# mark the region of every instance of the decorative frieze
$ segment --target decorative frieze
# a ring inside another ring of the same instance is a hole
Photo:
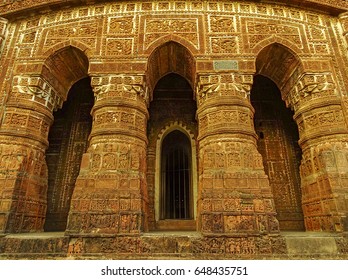
[[[331,73],[306,73],[301,75],[291,90],[287,95],[283,97],[288,106],[294,109],[298,109],[303,102],[307,102],[313,100],[322,98],[329,97],[337,98],[337,90]]]
[[[145,83],[145,79],[144,75],[131,75],[124,74],[120,75],[110,75],[92,76],[91,84],[94,90],[96,101],[108,98],[117,97],[127,100],[131,101],[132,100],[134,101],[141,98],[147,103],[149,102],[148,90]]]
[[[174,34],[185,39],[192,44],[195,48],[199,49],[199,39],[198,18],[193,18],[189,17],[185,19],[184,18],[170,17],[165,16],[165,17],[145,17],[144,27],[145,31],[144,46],[145,49],[149,48],[156,40],[168,34]]]
[[[13,79],[13,86],[12,93],[20,98],[26,99],[42,105],[46,107],[50,110],[55,111],[60,108],[61,108],[63,103],[63,99],[59,96],[48,82],[43,78],[39,76],[15,76]]]
[[[247,35],[248,36],[249,48],[253,49],[259,42],[276,35],[289,41],[301,50],[303,48],[303,44],[301,36],[300,27],[296,24],[291,24],[279,23],[275,21],[273,22],[262,20],[261,19],[255,20],[248,20],[247,18],[245,22]]]
[[[199,76],[196,88],[196,93],[198,105],[203,105],[207,101],[212,98],[216,98],[220,96],[235,96],[247,99],[249,99],[251,88],[253,81],[253,75],[233,74],[227,73],[225,74],[219,74],[203,75],[205,74]]]

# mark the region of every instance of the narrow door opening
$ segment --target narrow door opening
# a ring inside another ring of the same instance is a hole
[[[193,216],[192,211],[192,198],[191,157],[191,146],[190,141],[185,134],[177,130],[175,130],[167,135],[163,141],[162,147],[161,182],[161,219],[192,219]]]

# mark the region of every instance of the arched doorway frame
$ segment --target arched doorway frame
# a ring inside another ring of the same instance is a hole
[[[45,80],[52,86],[56,95],[60,97],[61,103],[54,107],[51,112],[53,120],[47,134],[47,139],[55,121],[53,113],[62,108],[65,103],[68,99],[69,95],[75,84],[84,79],[89,78],[90,50],[84,45],[71,39],[70,43],[61,43],[54,46],[44,53],[46,57],[44,61],[41,76]],[[52,197],[49,197],[49,188],[53,187],[49,185],[49,174],[47,174],[47,206],[45,228],[47,225],[47,221],[49,208]],[[70,195],[65,199],[69,208],[70,208],[71,203],[70,199],[74,191],[74,187]],[[62,194],[54,200],[63,200]],[[45,152],[45,157],[50,147],[50,146],[49,144]],[[89,145],[88,138],[86,143],[87,149]],[[46,159],[46,166],[47,164],[47,157]],[[53,224],[57,222],[54,220]],[[60,201],[59,204],[63,204]],[[69,211],[66,214],[68,215]]]
[[[149,109],[154,96],[155,88],[158,82],[164,77],[169,74],[177,74],[187,81],[192,90],[192,100],[195,101],[196,59],[197,50],[187,41],[180,37],[173,35],[162,37],[154,42],[147,51],[148,55],[146,70],[146,82],[149,92]],[[162,123],[156,130],[156,134],[149,138],[147,161],[147,184],[149,195],[148,207],[149,223],[150,230],[156,230],[160,227],[160,206],[159,202],[160,178],[159,168],[160,164],[162,142],[165,136],[173,130],[177,129],[189,136],[191,142],[192,156],[194,163],[192,163],[193,181],[193,213],[193,218],[197,219],[197,199],[198,195],[197,186],[198,182],[197,169],[197,155],[195,138],[193,132],[186,128],[181,119],[169,119]],[[177,228],[175,223],[170,222],[170,225],[166,225],[165,228],[171,230]]]
[[[165,127],[158,136],[156,143],[156,147],[155,180],[155,219],[157,223],[160,219],[160,208],[161,200],[160,202],[161,192],[161,163],[162,153],[161,153],[163,141],[168,134],[176,130],[180,131],[187,136],[190,141],[191,145],[191,154],[192,192],[193,195],[192,200],[193,216],[193,220],[196,220],[197,216],[197,205],[198,193],[197,170],[197,151],[196,142],[193,133],[186,127],[182,123],[178,122],[172,122]]]
[[[255,61],[256,71],[254,76],[259,75],[264,77],[272,81],[278,89],[281,94],[281,98],[285,105],[283,106],[290,107],[293,113],[296,114],[297,108],[293,103],[295,98],[294,93],[294,89],[298,81],[304,74],[303,62],[300,57],[301,51],[295,46],[294,46],[289,42],[278,37],[274,37],[271,42],[260,42],[255,48]],[[298,191],[302,192],[302,188],[303,182],[300,174],[300,170],[297,170],[301,179]],[[303,204],[303,199],[301,195],[300,199],[301,203],[301,210],[304,217]],[[301,156],[303,156],[303,148],[300,144]],[[282,64],[276,63],[277,58],[282,61]],[[299,124],[295,121],[297,129]],[[277,207],[276,210],[278,212]]]

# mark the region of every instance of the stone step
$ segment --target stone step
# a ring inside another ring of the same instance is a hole
[[[156,230],[159,231],[195,231],[196,229],[196,221],[194,220],[175,220],[172,219],[168,220],[161,220],[156,223]]]

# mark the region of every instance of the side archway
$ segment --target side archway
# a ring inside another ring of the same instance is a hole
[[[54,121],[50,129],[48,137],[49,145],[46,154],[46,159],[48,171],[47,208],[46,219],[44,227],[45,231],[65,231],[71,200],[76,180],[79,173],[83,153],[88,149],[88,137],[91,131],[92,119],[90,114],[94,101],[94,96],[88,72],[89,62],[85,53],[75,47],[69,46],[55,52],[45,61],[43,69],[43,77],[52,84],[60,98],[65,101],[61,109],[56,108],[57,110],[53,115]]]
[[[5,217],[0,226],[0,232],[27,232],[42,231],[45,227],[47,208],[48,194],[56,191],[48,191],[48,173],[46,159],[46,150],[52,148],[52,141],[47,141],[50,127],[54,121],[53,112],[60,108],[67,97],[69,91],[75,83],[88,76],[88,59],[84,52],[76,48],[68,46],[53,53],[44,61],[38,73],[16,73],[13,79],[11,91],[6,106],[3,123],[0,134],[1,142],[0,149],[6,151],[5,155],[9,158],[13,158],[16,163],[5,168],[13,175],[4,182],[0,181],[0,185],[6,185],[11,196],[6,198],[6,207],[0,208],[0,217]],[[65,201],[70,194],[64,193],[65,197],[58,198]],[[68,175],[71,170],[65,169],[64,177]]]
[[[258,135],[258,149],[262,156],[265,171],[268,176],[274,198],[277,215],[277,218],[280,224],[280,230],[293,230],[300,231],[304,230],[304,223],[302,205],[300,166],[302,155],[302,151],[298,144],[299,138],[298,129],[293,117],[294,113],[286,105],[283,101],[287,101],[290,93],[288,89],[292,88],[302,72],[302,66],[300,61],[297,56],[284,46],[278,43],[274,43],[266,47],[259,52],[256,61],[256,73],[251,93],[251,102],[255,110],[254,122],[255,130]]]

